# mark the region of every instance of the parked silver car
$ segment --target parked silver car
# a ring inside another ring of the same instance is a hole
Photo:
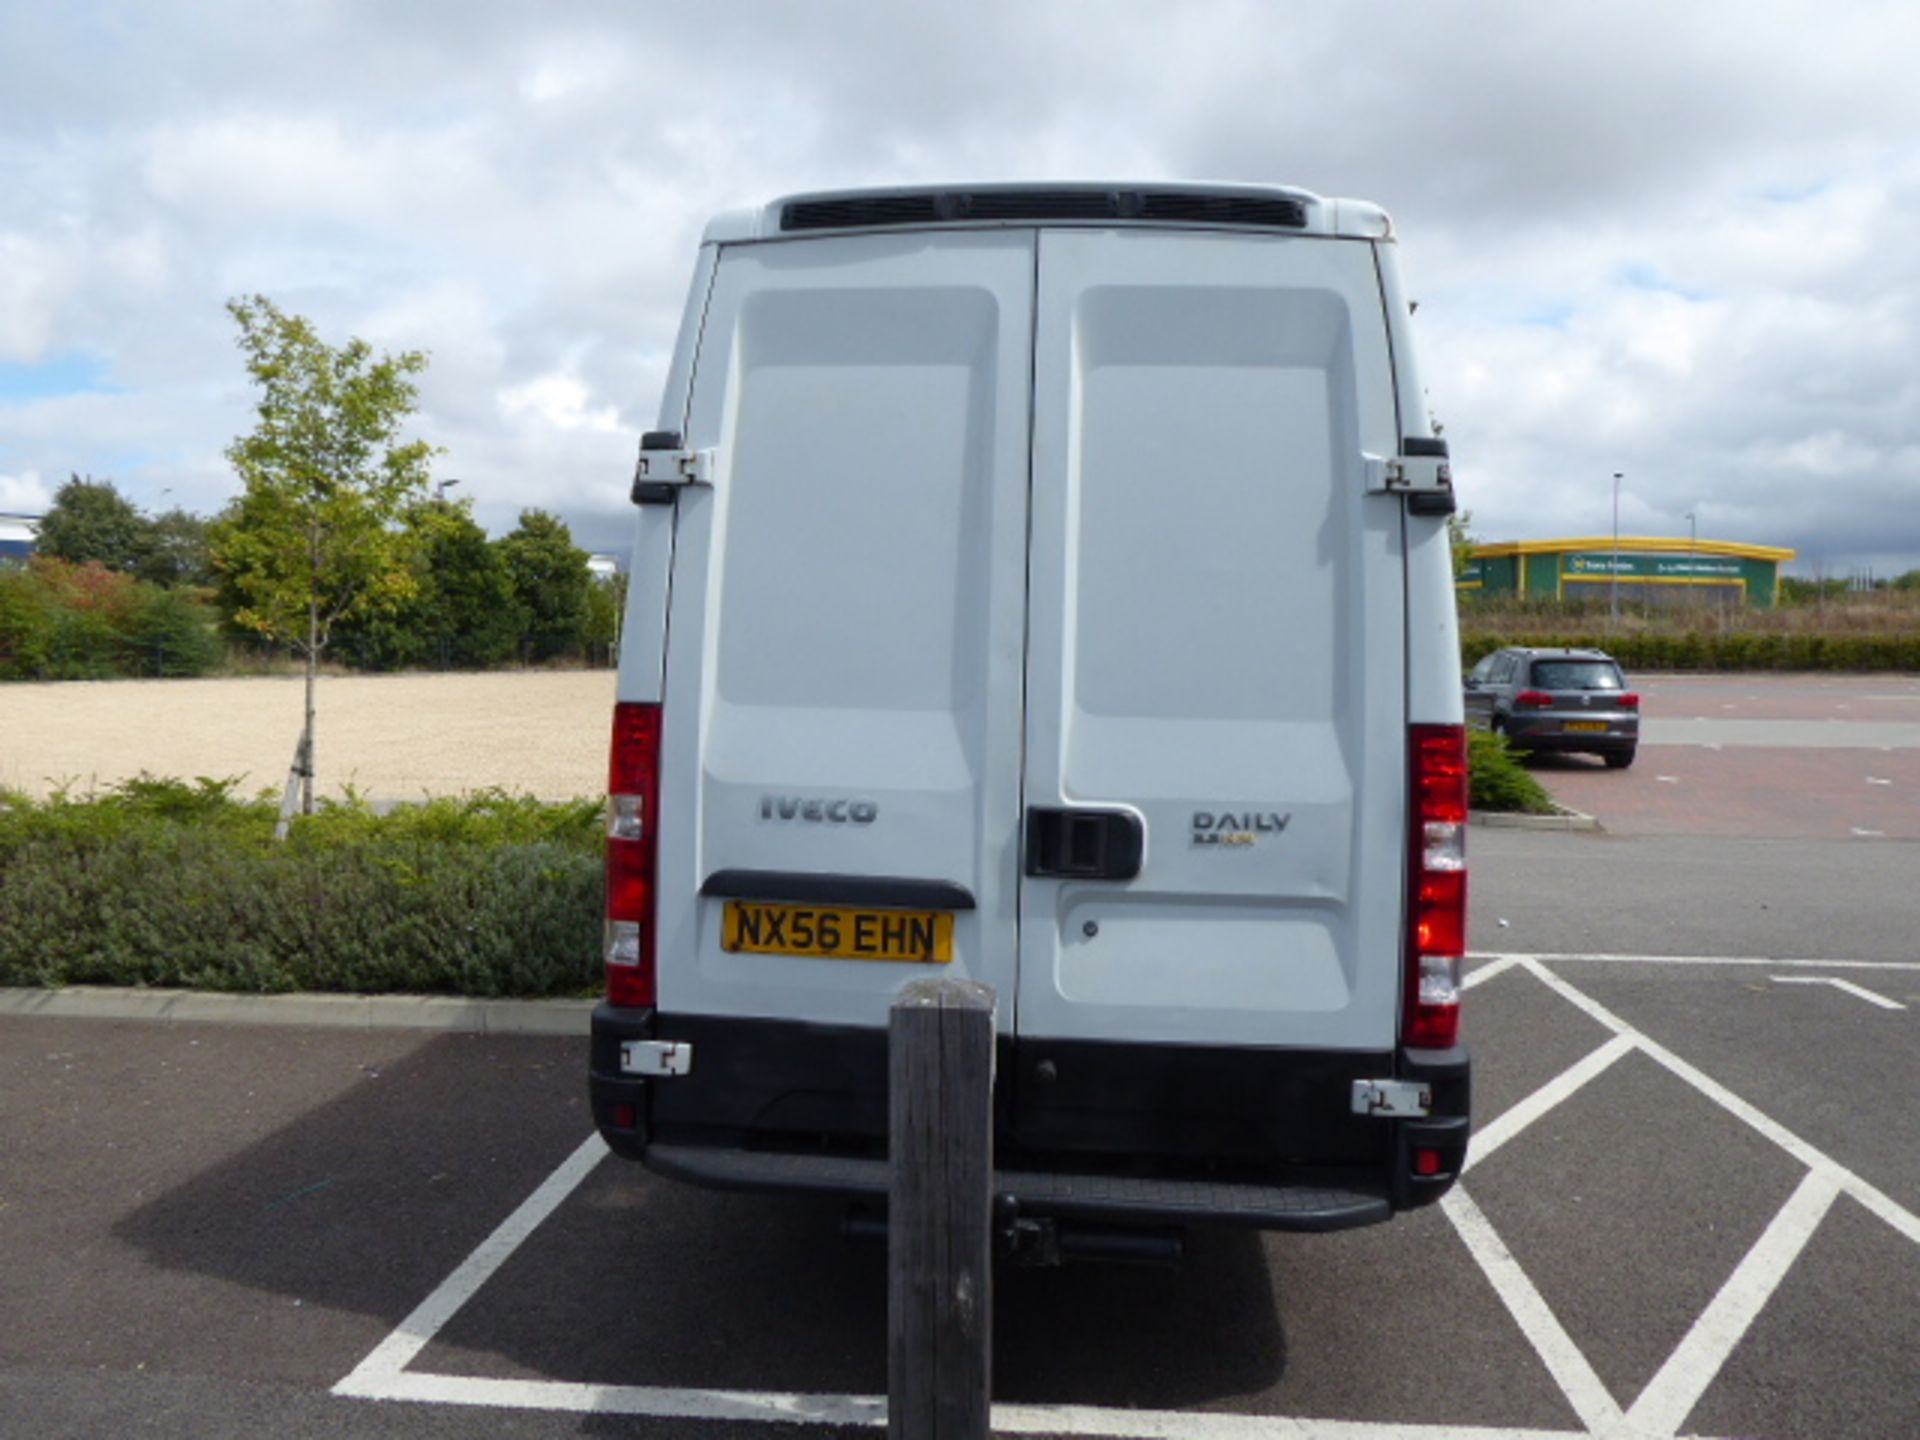
[[[1464,681],[1464,702],[1468,723],[1505,734],[1516,749],[1598,754],[1610,768],[1626,768],[1634,760],[1639,733],[1639,696],[1628,689],[1625,676],[1613,658],[1600,650],[1508,647],[1490,653],[1473,668]]]

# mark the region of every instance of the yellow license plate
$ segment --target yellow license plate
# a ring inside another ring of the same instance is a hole
[[[728,901],[724,908],[722,948],[729,952],[906,962],[947,963],[952,960],[954,916],[948,912]]]
[[[1564,731],[1575,732],[1605,732],[1609,726],[1603,721],[1570,720],[1563,723]]]

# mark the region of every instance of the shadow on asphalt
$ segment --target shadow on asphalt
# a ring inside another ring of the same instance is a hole
[[[1112,1265],[1077,1265],[1055,1270],[1002,1270],[997,1278],[995,1377],[997,1399],[1177,1410],[1229,1397],[1259,1394],[1277,1386],[1287,1371],[1287,1345],[1261,1239],[1254,1232],[1203,1230],[1189,1233],[1184,1261],[1177,1267],[1145,1269]]]
[[[556,1166],[587,1132],[581,1043],[540,1037],[442,1036],[428,1041],[393,1063],[365,1069],[359,1083],[129,1214],[113,1230],[157,1265],[204,1274],[317,1305],[398,1322]],[[197,1112],[187,1124],[214,1127],[245,1109],[248,1075],[236,1074],[228,1091],[166,1097]]]

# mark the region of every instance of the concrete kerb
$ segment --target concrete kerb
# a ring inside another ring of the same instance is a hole
[[[1555,813],[1542,815],[1510,812],[1470,811],[1470,820],[1472,824],[1495,828],[1510,828],[1540,831],[1598,831],[1604,829],[1596,817],[1556,804]]]
[[[70,987],[55,989],[0,988],[0,1016],[31,1015],[107,1020],[358,1029],[398,1029],[481,1034],[586,1035],[594,1001],[587,999],[529,1000],[486,1000],[457,997],[300,994],[262,996],[176,990],[106,987]]]

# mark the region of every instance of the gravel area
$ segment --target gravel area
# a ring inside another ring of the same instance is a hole
[[[401,800],[496,786],[556,799],[604,792],[607,739],[616,684],[612,670],[435,675],[324,676],[318,689],[317,756],[321,793],[338,796],[347,784],[372,800]],[[142,773],[171,777],[238,777],[243,794],[283,786],[302,720],[302,681],[297,677],[0,684],[0,785],[42,795],[63,784],[82,792]]]

